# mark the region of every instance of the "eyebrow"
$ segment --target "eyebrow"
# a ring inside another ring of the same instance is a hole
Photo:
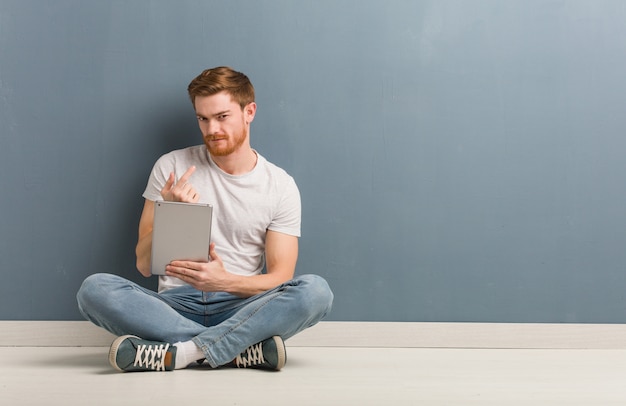
[[[216,113],[212,115],[212,117],[216,117],[225,114],[230,113],[230,110],[225,110]],[[197,112],[196,111],[196,115],[203,118],[207,118],[207,117]]]

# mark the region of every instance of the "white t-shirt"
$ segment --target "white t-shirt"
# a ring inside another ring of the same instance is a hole
[[[166,153],[156,161],[142,197],[152,201],[162,200],[160,193],[171,172],[175,173],[177,179],[185,173],[190,166],[195,165],[196,169],[189,180],[200,196],[199,203],[210,203],[213,207],[211,241],[215,243],[216,252],[223,260],[226,270],[233,274],[246,275],[255,275],[261,273],[265,263],[264,256],[266,231],[270,230],[299,237],[301,224],[301,209],[300,194],[294,179],[282,169],[269,162],[259,154],[257,164],[251,172],[235,176],[222,171],[213,161],[204,144]],[[177,278],[161,276],[159,280],[159,292],[185,284]]]

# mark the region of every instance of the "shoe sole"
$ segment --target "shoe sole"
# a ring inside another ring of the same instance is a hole
[[[273,337],[273,338],[276,344],[278,356],[277,365],[275,369],[277,371],[283,368],[286,363],[286,351],[285,347],[284,342],[281,337],[277,336]]]
[[[117,352],[122,342],[129,338],[138,338],[137,336],[131,335],[125,335],[119,337],[112,342],[109,352],[109,361],[112,366],[117,370],[121,372],[125,372],[125,370],[118,366],[116,360]]]

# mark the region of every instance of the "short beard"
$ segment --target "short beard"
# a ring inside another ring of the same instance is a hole
[[[204,138],[205,144],[209,152],[212,156],[216,156],[220,157],[227,156],[233,153],[239,149],[243,144],[246,138],[245,129],[242,133],[232,139],[232,144],[229,138],[227,145],[217,148],[211,145],[210,141],[211,137]]]

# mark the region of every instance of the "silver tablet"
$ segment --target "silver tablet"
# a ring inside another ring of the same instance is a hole
[[[186,260],[200,262],[208,262],[212,215],[212,206],[208,204],[197,204],[161,201],[155,201],[151,259],[151,274],[156,275],[164,275],[166,266],[173,260]]]

